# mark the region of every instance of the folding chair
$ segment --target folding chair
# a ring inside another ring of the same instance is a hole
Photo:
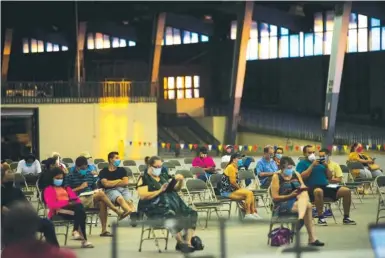
[[[185,158],[184,160],[184,164],[187,165],[192,165],[193,158]]]
[[[132,175],[135,180],[136,183],[139,177],[140,177],[141,173],[137,166],[125,166],[127,167],[132,171]]]
[[[141,252],[142,250],[142,245],[144,241],[153,240],[155,240],[154,241],[159,253],[162,253],[161,249],[159,245],[159,240],[165,240],[165,249],[163,250],[167,250],[168,244],[169,234],[169,230],[163,226],[163,221],[157,223],[150,221],[152,222],[147,224],[149,225],[146,225],[146,221],[148,221],[147,217],[143,214],[142,226],[141,233],[139,249],[138,251]],[[160,237],[158,236],[157,236],[157,232],[160,232],[164,235]],[[147,231],[148,233],[147,237],[144,236]],[[164,234],[164,231],[166,231],[166,234]]]
[[[171,175],[175,174],[176,167],[173,163],[169,162],[164,162],[163,165],[164,168],[165,166],[168,170],[168,173]]]
[[[100,158],[96,158],[95,160],[94,158],[94,164],[97,165],[99,164],[97,163],[105,162],[105,160]]]
[[[10,166],[10,170],[11,168],[12,172],[16,172],[18,166],[18,162],[13,162],[9,164]]]
[[[268,214],[270,211],[268,207],[268,202],[265,197],[266,197],[268,190],[266,189],[259,189],[257,188],[258,184],[256,181],[257,180],[255,175],[254,172],[247,170],[239,170],[238,173],[239,180],[241,181],[241,185],[245,188],[246,188],[245,181],[247,180],[251,180],[255,182],[256,182],[256,188],[254,189],[248,189],[251,190],[256,198],[256,202],[258,202],[258,197],[260,197],[264,205],[264,207],[266,210]]]
[[[228,163],[229,162],[221,162],[221,164],[220,165],[222,170],[224,170],[226,167]]]
[[[72,158],[62,158],[62,163],[70,164],[74,164],[74,162]]]
[[[195,176],[193,177],[198,177],[198,176],[203,174],[206,175],[206,173],[203,168],[197,167],[191,167],[190,169],[191,173]]]
[[[19,186],[28,200],[29,201],[31,202],[34,195],[34,191],[29,189],[28,185],[27,185],[25,177],[20,173],[14,173],[14,185]]]
[[[256,167],[257,163],[253,161],[254,162],[251,162],[248,168],[248,170],[250,170],[254,172]]]
[[[379,194],[378,195],[377,215],[376,218],[376,224],[378,224],[380,219],[385,219],[385,215],[380,214],[384,211],[385,211],[385,194],[381,192],[380,188],[383,187],[385,187],[385,176],[379,176],[375,179],[374,184]]]
[[[360,196],[357,188],[363,185],[361,182],[348,182],[348,179],[349,181],[351,175],[349,171],[349,168],[345,165],[340,165],[340,167],[342,171],[344,176],[343,176],[341,184],[342,185],[350,189],[352,193],[353,193],[357,196],[361,203],[362,203],[362,200]],[[356,208],[355,205],[354,201],[352,198],[352,203],[354,208]],[[347,178],[346,180],[345,178],[345,174]]]
[[[355,162],[347,161],[347,166],[349,170],[351,179],[354,182],[359,182],[365,185],[369,186],[369,188],[375,198],[373,189],[372,184],[374,182],[375,178],[364,178],[354,177],[353,170],[363,170],[364,168],[363,164],[359,162]],[[362,194],[362,198],[364,198],[364,194]]]
[[[298,221],[298,216],[295,214],[280,215],[274,214],[274,208],[275,210],[274,203],[271,207],[271,218],[269,226],[268,236],[269,236],[273,229],[273,225],[280,224],[281,228],[285,225],[290,228],[290,229],[293,233],[292,237],[291,238],[291,242],[293,242],[293,237],[295,234],[296,225]],[[267,190],[268,195],[271,200],[272,200],[271,190],[270,186]],[[270,242],[270,237],[268,237],[267,243],[269,246]]]
[[[123,162],[123,166],[136,166],[136,162],[133,160],[124,160]]]
[[[106,162],[100,162],[97,164],[97,168],[99,171],[105,168],[109,168],[108,167],[109,164]]]
[[[214,210],[219,219],[218,210],[222,204],[218,201],[215,201],[211,192],[205,182],[199,179],[191,179],[186,181],[186,187],[187,193],[189,197],[189,201],[192,207],[198,212],[205,212],[207,216],[206,217],[205,224],[204,228],[207,228],[208,222],[212,211]],[[196,200],[198,197],[199,201]]]
[[[228,209],[225,209],[221,208],[220,211],[223,211],[228,212],[228,218],[230,218],[231,214],[232,201],[230,198],[221,196],[219,193],[218,189],[218,185],[219,185],[222,179],[222,174],[214,174],[210,176],[208,181],[207,182],[207,183],[211,189],[214,196],[217,201],[221,202],[222,205],[228,205]]]
[[[147,165],[142,164],[138,166],[138,168],[141,173],[145,171],[147,169]]]
[[[185,180],[189,179],[193,179],[194,177],[193,173],[191,171],[187,170],[177,170],[175,174],[176,175],[180,174],[181,175],[183,176]]]
[[[178,161],[180,160],[169,160],[168,162],[172,164],[176,167],[181,167],[182,166],[180,162]]]
[[[127,176],[129,179],[129,181],[132,181],[128,184],[128,188],[131,190],[134,190],[136,187],[137,183],[137,179],[134,175],[133,170],[132,172],[132,167],[127,166],[123,166],[124,170],[125,169]]]

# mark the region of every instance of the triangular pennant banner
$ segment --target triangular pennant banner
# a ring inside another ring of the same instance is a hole
[[[199,148],[198,147],[198,144],[194,144],[193,147],[195,149]]]
[[[347,151],[348,147],[347,145],[344,145],[343,148],[345,152]]]
[[[253,150],[253,146],[251,145],[250,145],[247,147],[248,151],[252,151]]]
[[[339,152],[340,151],[341,151],[343,147],[340,145],[338,147]]]
[[[165,148],[166,144],[167,143],[161,143],[161,147],[164,148]]]
[[[142,143],[144,144],[145,147],[147,144],[147,142]]]
[[[210,145],[212,144],[208,145],[208,150],[212,151],[210,150],[212,150],[212,145]]]
[[[254,145],[253,148],[254,151],[257,151],[258,149],[258,145]]]
[[[379,145],[381,144],[377,145],[377,149],[380,150],[381,150],[381,145]]]
[[[139,141],[138,143],[140,147],[142,144],[143,143]]]
[[[190,150],[191,150],[193,146],[194,145],[190,144],[188,145]]]
[[[167,149],[170,149],[171,145],[172,144],[168,143],[166,145]]]
[[[180,146],[181,149],[184,149],[185,145],[186,144],[181,143]]]
[[[234,145],[234,150],[237,151],[238,151],[238,145]]]
[[[292,151],[293,151],[294,146],[292,145],[289,146],[291,152]]]
[[[303,151],[304,146],[300,146],[300,151]]]
[[[238,148],[240,152],[241,151],[243,150],[243,146],[241,145],[240,144]]]
[[[316,147],[318,151],[322,148],[320,147],[322,146],[318,145]]]
[[[289,150],[289,146],[287,144],[285,147],[286,152],[287,151]]]
[[[376,150],[376,146],[377,148],[376,144],[372,144],[372,148],[370,149],[375,150]]]
[[[366,150],[369,150],[370,146],[368,145],[366,145]]]
[[[297,151],[299,151],[299,146],[297,144],[295,147],[296,152]]]
[[[336,151],[337,150],[337,146],[335,145],[333,145],[333,151]]]
[[[130,147],[132,145],[132,141],[130,141],[129,143]]]
[[[218,150],[221,151],[222,151],[223,146],[220,144],[218,146]]]

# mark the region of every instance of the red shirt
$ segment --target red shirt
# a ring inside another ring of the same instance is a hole
[[[77,256],[71,251],[67,249],[61,249],[44,242],[36,240],[32,240],[34,241],[16,243],[11,245],[7,246],[3,249],[1,257],[4,258],[76,258]]]

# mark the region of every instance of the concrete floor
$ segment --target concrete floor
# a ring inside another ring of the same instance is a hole
[[[355,198],[356,208],[351,211],[351,217],[357,222],[357,226],[346,226],[342,225],[342,217],[337,207],[334,207],[334,212],[336,216],[338,224],[335,224],[332,218],[328,219],[329,226],[325,227],[316,226],[316,231],[319,239],[327,244],[322,248],[322,252],[310,253],[305,254],[303,257],[323,257],[327,256],[334,257],[364,257],[368,258],[373,257],[368,236],[368,224],[375,220],[377,200],[372,195],[364,198],[363,203],[361,203]],[[238,222],[234,211],[226,229],[226,238],[227,258],[237,257],[263,257],[280,255],[281,256],[294,257],[294,254],[290,254],[282,255],[280,248],[269,247],[266,243],[267,241],[268,225],[259,223],[243,225]],[[134,228],[126,226],[118,227],[118,257],[133,257],[144,258],[157,256],[170,258],[175,257],[182,257],[182,254],[175,251],[175,240],[170,238],[168,250],[160,254],[158,253],[153,241],[148,241],[143,244],[142,252],[138,252],[141,227]],[[74,250],[78,255],[78,257],[91,258],[104,258],[111,257],[111,239],[99,237],[100,228],[93,228],[92,235],[88,238],[95,245],[95,249],[79,249],[80,243],[70,240],[68,243],[68,247]],[[206,230],[198,229],[196,233],[201,237],[205,245],[205,250],[192,254],[192,257],[197,257],[210,255],[214,257],[220,257],[220,247],[218,222],[213,215]],[[270,217],[263,208],[259,208],[260,213],[264,218],[269,219]],[[345,157],[337,156],[334,159],[341,164],[345,164]],[[302,235],[302,244],[305,245],[308,239],[304,229]],[[385,159],[381,158],[377,160],[382,167],[385,168]],[[59,239],[63,244],[63,239],[59,237]],[[162,241],[160,246],[164,246]]]

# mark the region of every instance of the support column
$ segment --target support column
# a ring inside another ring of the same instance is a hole
[[[336,4],[335,13],[333,34],[332,41],[332,45],[329,66],[326,94],[326,98],[324,116],[322,119],[322,127],[323,131],[322,144],[323,148],[329,148],[333,145],[334,139],[336,119],[338,104],[343,66],[347,43],[347,39],[349,20],[351,12],[351,2],[345,2],[337,5]]]
[[[1,75],[1,80],[3,81],[7,81],[8,72],[9,68],[9,65],[11,50],[12,45],[13,29],[6,28],[5,35],[4,45],[2,62]]]
[[[151,67],[150,68],[150,73],[151,91],[150,93],[152,97],[158,97],[159,93],[159,73],[162,47],[162,43],[164,35],[166,18],[166,12],[161,13],[157,14],[154,22],[154,26],[152,40],[152,54],[150,62]]]
[[[77,32],[77,47],[75,63],[75,82],[79,84],[78,85],[85,80],[85,76],[84,57],[85,39],[87,27],[87,23],[85,22],[80,22],[79,25]]]
[[[235,41],[234,51],[233,56],[231,78],[230,93],[229,114],[227,118],[225,134],[225,144],[235,144],[239,120],[240,108],[243,91],[245,73],[246,69],[246,63],[247,47],[250,36],[250,31],[251,27],[254,3],[250,1],[245,1],[243,9],[239,14],[237,21],[237,37]]]

